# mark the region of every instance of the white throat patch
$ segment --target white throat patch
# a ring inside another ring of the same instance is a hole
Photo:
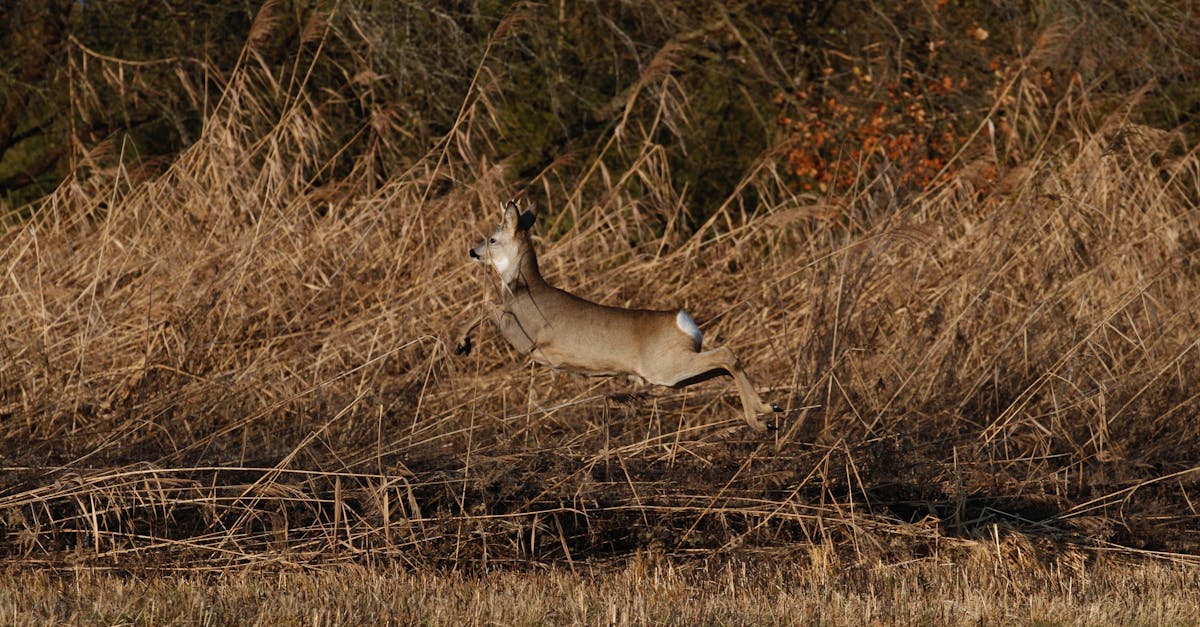
[[[497,271],[501,276],[505,276],[506,272],[510,265],[510,260],[506,255],[501,257],[493,257],[492,260],[493,264]]]

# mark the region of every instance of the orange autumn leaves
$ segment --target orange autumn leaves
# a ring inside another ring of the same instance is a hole
[[[968,84],[966,77],[956,80],[948,75],[932,80],[906,70],[893,80],[877,85],[871,74],[854,65],[850,72],[837,76],[833,68],[825,67],[822,78],[802,88],[775,97],[778,112],[776,122],[788,134],[787,167],[802,190],[839,193],[850,189],[861,176],[873,176],[886,169],[897,185],[923,188],[935,179],[967,139],[956,130],[953,95]]]

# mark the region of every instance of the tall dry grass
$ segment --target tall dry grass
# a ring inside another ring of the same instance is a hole
[[[713,214],[695,227],[658,137],[665,126],[616,124],[596,158],[564,161],[521,183],[488,156],[500,107],[485,57],[453,129],[405,172],[379,184],[371,151],[333,178],[339,152],[300,83],[280,80],[247,55],[195,143],[161,175],[142,177],[128,167],[81,166],[27,221],[9,225],[0,242],[0,351],[1,552],[22,564],[144,566],[202,571],[385,559],[409,566],[556,563],[574,569],[584,561],[646,550],[678,556],[725,557],[771,547],[821,545],[854,560],[902,560],[950,547],[1029,541],[1049,562],[1077,550],[1139,554],[1195,564],[1200,448],[1196,423],[1200,159],[1176,135],[1132,122],[1124,106],[1091,125],[1080,93],[1049,104],[1029,72],[1010,76],[987,119],[1006,117],[1013,137],[990,133],[986,120],[942,182],[916,195],[896,184],[895,172],[864,169],[845,197],[796,195],[781,171],[782,150],[765,152]],[[775,435],[765,440],[742,428],[727,381],[678,391],[568,376],[529,365],[493,335],[467,360],[452,356],[451,333],[487,299],[494,280],[464,255],[511,195],[538,203],[542,269],[555,284],[605,304],[689,308],[712,343],[733,346],[769,399],[787,408]],[[633,97],[656,110],[655,125],[684,124],[689,108],[670,72],[653,70]],[[1050,125],[1033,112],[1052,103],[1062,114]],[[1025,147],[1019,167],[995,157]]]

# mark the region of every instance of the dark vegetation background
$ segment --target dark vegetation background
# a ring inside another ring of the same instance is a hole
[[[648,551],[689,559],[825,548],[853,563],[922,559],[967,547],[1000,546],[1015,559],[1049,563],[1070,551],[1152,556],[1193,564],[1200,553],[1197,318],[1200,23],[1190,2],[310,2],[50,1],[0,5],[0,206],[4,276],[0,372],[0,554],[28,563],[215,568],[354,560],[489,567],[626,557]],[[630,394],[626,386],[531,369],[494,338],[457,362],[445,345],[492,283],[462,252],[495,218],[497,203],[515,196],[536,201],[546,271],[558,284],[609,304],[690,308],[714,342],[732,345],[771,399],[787,407],[778,432],[766,441],[740,428],[725,384]]]
[[[1072,89],[1092,100],[1092,121],[1134,92],[1149,91],[1132,113],[1135,121],[1195,136],[1198,105],[1194,7],[1185,2],[956,2],[872,3],[868,2],[530,3],[487,2],[399,3],[55,1],[6,3],[0,10],[0,43],[7,52],[0,77],[0,190],[11,213],[52,190],[97,147],[110,144],[108,158],[156,172],[196,139],[238,63],[250,56],[276,76],[299,82],[329,132],[327,144],[341,154],[315,179],[318,184],[343,176],[359,159],[370,158],[378,182],[404,171],[456,125],[463,103],[476,96],[497,101],[485,142],[492,159],[505,162],[513,182],[574,175],[614,131],[626,126],[654,126],[652,138],[666,150],[673,182],[701,220],[731,193],[748,167],[783,136],[796,140],[790,160],[798,189],[851,177],[856,151],[871,153],[873,138],[894,142],[886,157],[918,184],[926,184],[991,109],[1003,76],[1021,66],[1039,73],[1047,100],[1035,115],[1061,125],[1052,107]],[[675,101],[677,117],[653,121],[663,99]],[[1011,166],[1024,158],[1011,143],[999,158]]]

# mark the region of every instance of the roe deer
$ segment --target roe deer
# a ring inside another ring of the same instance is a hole
[[[736,358],[727,347],[701,352],[702,333],[686,310],[662,311],[617,308],[593,303],[550,285],[542,278],[528,232],[536,217],[530,209],[522,213],[512,200],[505,205],[502,222],[488,239],[469,251],[471,259],[493,266],[501,278],[502,306],[490,305],[488,310],[465,326],[459,334],[456,354],[468,354],[472,347],[470,333],[486,318],[490,318],[515,349],[552,368],[592,375],[627,375],[634,380],[678,388],[725,374],[731,375],[739,389],[745,422],[759,432],[768,429],[756,414],[782,411],[779,407],[763,402]]]

